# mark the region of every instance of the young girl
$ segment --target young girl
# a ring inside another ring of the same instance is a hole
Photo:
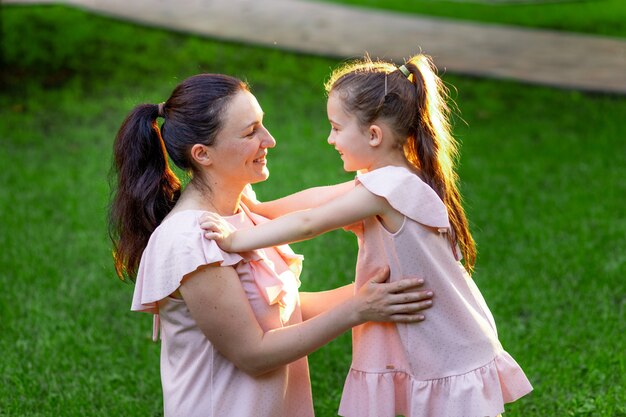
[[[532,387],[520,367],[500,344],[492,315],[470,275],[476,258],[475,246],[462,205],[453,164],[456,153],[455,140],[451,136],[444,88],[429,57],[419,54],[399,68],[389,63],[366,60],[346,65],[334,72],[326,86],[328,93],[327,112],[332,129],[328,141],[340,153],[345,171],[358,171],[355,187],[326,204],[288,214],[262,225],[234,232],[215,215],[207,214],[200,224],[207,230],[206,237],[214,240],[226,251],[239,252],[307,239],[336,228],[346,227],[357,235],[359,246],[356,287],[363,286],[363,279],[382,266],[390,265],[392,281],[409,276],[422,277],[437,297],[428,319],[418,326],[411,324],[366,323],[353,329],[353,362],[346,381],[339,411],[339,415],[359,417],[416,416],[476,417],[495,416],[504,411],[504,403],[512,402],[531,391]],[[264,210],[261,203],[255,209]]]

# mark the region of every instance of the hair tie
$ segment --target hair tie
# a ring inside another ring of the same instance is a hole
[[[409,70],[407,69],[405,65],[403,65],[398,68],[407,78],[411,75],[411,74]]]
[[[160,117],[164,118],[165,116],[164,112],[164,108],[165,102],[162,102],[158,104],[158,117]]]

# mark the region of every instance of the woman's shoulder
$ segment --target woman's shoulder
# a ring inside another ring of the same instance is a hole
[[[162,257],[168,257],[177,252],[180,245],[190,248],[191,246],[199,244],[202,231],[198,223],[198,219],[202,212],[187,210],[171,214],[162,221],[151,234],[142,257],[142,263],[151,262]]]
[[[234,265],[241,260],[241,256],[222,251],[213,240],[205,239],[203,230],[200,225],[199,219],[205,210],[188,209],[175,212],[167,216],[153,232],[143,253],[142,261],[151,262],[169,258],[203,259],[207,261],[223,260],[233,258],[227,265]]]
[[[171,214],[158,226],[152,234],[142,256],[138,271],[132,310],[151,311],[156,307],[154,303],[173,293],[179,286],[184,276],[195,271],[202,266],[212,264],[223,266],[235,266],[244,259],[239,254],[223,252],[214,241],[206,239],[198,222],[203,210],[186,210]]]
[[[203,210],[189,209],[184,209],[186,210],[174,211],[167,215],[155,230],[155,232],[159,232],[159,234],[166,233],[178,234],[193,231],[200,231],[199,226],[198,219],[204,211]]]

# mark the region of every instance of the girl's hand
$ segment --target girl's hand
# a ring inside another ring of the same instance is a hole
[[[431,307],[433,294],[430,290],[415,291],[425,282],[418,278],[407,278],[391,283],[385,283],[389,276],[389,268],[386,267],[378,273],[366,284],[359,289],[353,299],[356,305],[355,311],[359,321],[400,322],[405,323],[418,322],[424,320],[424,316],[420,312]]]
[[[227,251],[231,249],[231,240],[232,226],[221,217],[215,213],[209,212],[204,212],[199,219],[200,227],[205,230],[204,237],[208,239],[215,240],[219,247],[224,250]]]

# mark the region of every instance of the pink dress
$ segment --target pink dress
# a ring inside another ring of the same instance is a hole
[[[161,374],[165,416],[206,417],[236,416],[241,417],[314,416],[307,359],[303,358],[259,377],[251,377],[237,368],[216,349],[197,326],[184,301],[168,296],[179,287],[182,277],[205,264],[217,264],[234,267],[240,276],[241,283],[261,327],[267,330],[302,322],[298,290],[302,256],[296,255],[286,246],[249,252],[243,255],[227,253],[220,250],[216,243],[205,239],[197,221],[202,211],[188,210],[176,213],[167,218],[153,233],[141,259],[131,309],[155,314],[155,323],[161,329]],[[236,228],[247,227],[267,220],[243,209],[238,214],[224,218]]]
[[[409,417],[475,417],[494,416],[504,411],[503,404],[515,400],[531,391],[532,387],[518,364],[501,346],[492,315],[474,282],[459,262],[458,248],[452,248],[447,236],[450,228],[446,207],[434,191],[417,176],[404,168],[389,166],[356,176],[357,181],[373,193],[386,199],[392,207],[405,216],[404,223],[397,232],[391,233],[375,218],[369,218],[349,228],[357,235],[359,243],[356,286],[361,286],[379,267],[389,264],[391,272],[391,282],[406,277],[422,277],[425,281],[425,287],[434,291],[435,301],[424,322],[416,324],[367,323],[353,329],[353,360],[344,388],[339,414],[348,417],[392,417],[398,415]]]

